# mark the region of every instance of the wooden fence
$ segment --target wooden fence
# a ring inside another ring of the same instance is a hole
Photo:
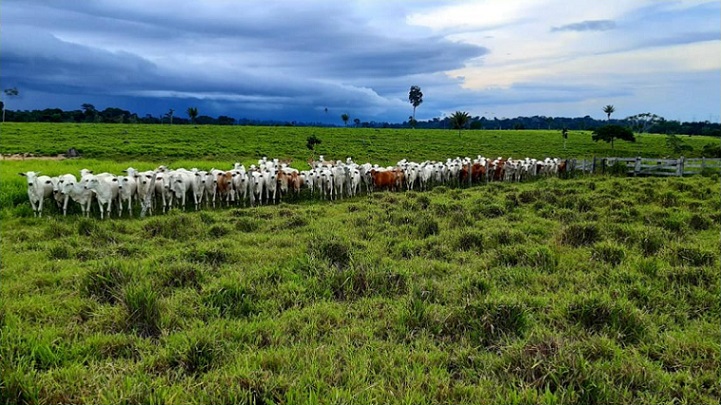
[[[580,171],[583,173],[599,173],[604,174],[608,172],[620,170],[618,166],[625,166],[626,174],[636,176],[681,176],[698,174],[704,171],[709,171],[721,173],[721,158],[687,158],[681,157],[677,159],[668,159],[646,158],[639,157],[631,158],[608,157],[600,158],[593,157],[593,159],[570,159],[568,167],[569,171]]]

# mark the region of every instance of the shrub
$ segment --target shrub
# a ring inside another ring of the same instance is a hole
[[[570,304],[567,310],[567,316],[569,320],[580,325],[587,330],[594,333],[605,333],[623,343],[632,344],[638,342],[646,333],[647,328],[638,310],[629,303],[622,303],[612,302],[606,298],[596,297],[580,299]]]
[[[571,224],[562,229],[559,238],[560,243],[575,247],[590,245],[598,241],[600,237],[600,231],[598,226],[594,223],[583,223],[579,224]]]
[[[103,303],[114,303],[117,301],[123,286],[130,281],[130,275],[122,264],[116,261],[106,261],[97,266],[83,277],[81,288],[82,293],[87,297],[94,298]]]
[[[122,304],[126,313],[126,325],[128,329],[133,331],[142,337],[157,337],[161,334],[160,321],[161,317],[160,304],[157,295],[150,284],[134,284],[126,287],[122,296]]]

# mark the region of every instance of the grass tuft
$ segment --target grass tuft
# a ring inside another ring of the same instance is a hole
[[[571,224],[562,229],[558,239],[560,243],[569,246],[575,247],[591,245],[600,240],[600,229],[596,223],[582,223],[580,224]]]
[[[114,260],[109,260],[96,265],[93,268],[90,272],[86,273],[81,282],[81,290],[86,297],[94,298],[102,303],[115,303],[119,299],[122,287],[128,283],[131,278],[129,273],[123,264]]]
[[[648,332],[643,318],[639,312],[632,304],[613,302],[606,298],[597,296],[589,298],[581,298],[570,304],[567,310],[567,316],[569,320],[580,325],[591,333],[603,333],[626,344],[638,343]]]
[[[126,286],[121,297],[121,303],[125,311],[126,329],[134,332],[142,337],[158,337],[161,333],[160,320],[161,322],[161,312],[159,298],[151,285],[146,282],[141,284],[131,284]]]
[[[606,263],[615,266],[619,265],[624,259],[626,256],[626,250],[621,246],[611,242],[601,242],[596,244],[592,247],[591,254],[591,258],[597,261]]]

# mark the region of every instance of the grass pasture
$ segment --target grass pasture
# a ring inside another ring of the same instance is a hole
[[[323,141],[317,148],[317,153],[323,154],[329,159],[344,159],[350,155],[357,161],[369,161],[380,164],[393,164],[403,158],[416,161],[443,160],[450,157],[482,154],[489,157],[500,156],[518,158],[572,157],[579,158],[597,156],[636,157],[677,157],[666,145],[666,137],[661,135],[637,134],[637,143],[615,142],[615,150],[603,142],[592,142],[589,131],[570,131],[565,151],[560,130],[483,130],[465,131],[459,136],[456,130],[437,130],[287,127],[131,125],[18,123],[5,123],[2,127],[0,154],[33,153],[39,155],[58,155],[74,147],[87,158],[122,160],[137,159],[153,161],[187,159],[213,160],[217,159],[250,163],[263,156],[294,160],[299,168],[309,159],[310,151],[305,147],[308,136],[315,135]],[[681,136],[682,141],[693,148],[686,157],[701,157],[703,146],[711,143],[718,144],[718,138],[698,136]]]
[[[37,170],[41,164],[50,175],[86,168],[116,172],[129,166],[145,169],[159,165],[212,167],[257,158],[265,143],[248,141],[247,152],[231,148],[241,156],[160,153],[141,156],[130,143],[113,150],[105,137],[98,137],[99,157],[76,160],[0,162],[0,403],[257,403],[428,403],[518,404],[663,403],[717,404],[721,398],[721,290],[719,229],[721,222],[718,177],[662,178],[625,178],[594,176],[565,180],[552,178],[517,184],[495,183],[462,189],[438,187],[428,192],[380,193],[331,203],[305,200],[255,208],[232,208],[103,221],[50,213],[44,218],[32,218],[18,171]],[[377,154],[379,162],[393,162],[403,155],[392,142]],[[447,132],[435,147],[448,157],[457,132]],[[287,153],[304,155],[305,134],[296,134],[301,146]],[[124,130],[126,126],[97,126],[99,131]],[[334,138],[315,129],[326,146]],[[466,145],[457,152],[465,156],[475,150]],[[268,145],[268,156],[285,156]],[[351,147],[329,157],[343,158]],[[8,147],[3,126],[2,149]],[[37,141],[40,149],[51,142]]]

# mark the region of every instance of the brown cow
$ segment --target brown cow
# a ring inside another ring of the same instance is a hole
[[[229,171],[223,173],[219,173],[217,176],[216,189],[221,201],[225,200],[229,204],[231,200],[232,184],[233,174]]]
[[[374,190],[378,190],[382,189],[391,190],[394,188],[396,180],[396,174],[392,171],[379,171],[373,168],[370,172],[373,182]]]

